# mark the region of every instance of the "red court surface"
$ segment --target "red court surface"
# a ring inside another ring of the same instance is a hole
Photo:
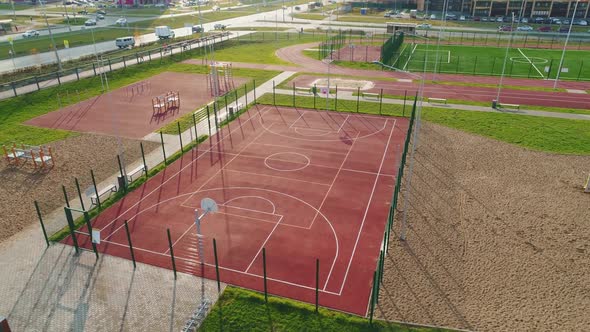
[[[212,100],[207,91],[207,80],[205,75],[170,72],[165,72],[138,83],[149,83],[141,88],[131,91],[130,86],[120,88],[77,103],[32,119],[25,124],[54,129],[61,129],[81,132],[105,134],[136,139],[141,138],[159,129],[163,126],[173,121],[180,116],[190,112]],[[180,95],[180,108],[157,115],[153,115],[152,98],[162,95],[169,91],[178,91]],[[247,81],[242,78],[234,78],[234,83],[237,87]],[[73,92],[68,97],[75,100],[76,96]]]
[[[100,229],[102,241],[98,248],[102,253],[131,258],[123,222],[127,219],[137,261],[168,268],[172,266],[166,231],[170,229],[177,269],[184,272],[201,276],[194,213],[202,198],[209,197],[219,203],[219,213],[204,216],[202,227],[206,267],[205,278],[215,279],[213,239],[216,239],[221,281],[256,290],[263,290],[262,247],[266,250],[268,285],[269,293],[314,303],[316,258],[320,260],[319,285],[319,305],[361,315],[366,314],[373,276],[383,236],[408,120],[400,118],[263,106],[251,109],[215,135],[101,214],[92,222],[94,229]],[[86,229],[82,228],[77,234],[82,247],[91,249]]]

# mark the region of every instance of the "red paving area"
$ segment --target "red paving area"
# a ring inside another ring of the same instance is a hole
[[[101,252],[130,259],[123,221],[128,219],[136,260],[171,269],[166,229],[170,228],[177,268],[183,272],[200,275],[195,219],[195,210],[203,197],[213,198],[219,205],[219,213],[204,216],[202,227],[205,257],[205,278],[215,279],[214,258],[212,240],[216,239],[221,278],[223,282],[263,291],[262,247],[266,250],[268,285],[269,293],[314,303],[316,258],[320,260],[319,285],[319,305],[361,315],[366,314],[372,280],[382,240],[403,142],[408,125],[408,119],[266,106],[251,109],[215,135],[101,214],[92,222],[94,229],[100,229],[102,241],[98,248]],[[81,229],[77,238],[83,247],[90,249],[86,229]]]
[[[129,138],[142,138],[174,120],[184,114],[188,113],[205,104],[212,99],[207,92],[207,82],[206,75],[166,72],[134,84],[149,82],[144,87],[131,94],[128,87],[123,87],[41,116],[28,120],[25,124],[48,128],[121,136]],[[180,91],[180,108],[158,116],[153,116],[152,98],[163,94],[169,91]],[[233,78],[236,86],[243,84],[247,80],[239,78]]]

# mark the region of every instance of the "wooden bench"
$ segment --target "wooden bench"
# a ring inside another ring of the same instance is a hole
[[[299,94],[312,94],[311,89],[312,88],[300,87],[295,86],[295,92]]]
[[[502,108],[511,108],[519,110],[520,109],[520,105],[518,104],[512,104],[500,103],[502,104],[498,104],[497,107]]]
[[[379,99],[380,97],[381,96],[377,93],[373,93],[361,92],[361,96],[364,98],[370,98]]]
[[[98,203],[98,199],[96,198],[100,197],[108,193],[115,192],[117,192],[117,186],[113,184],[111,184],[109,185],[98,192],[98,197],[96,193],[90,196],[91,202],[93,205],[97,205]]]
[[[141,164],[143,165],[141,165],[127,173],[128,182],[130,183],[133,182],[133,178],[137,173],[144,172],[145,170],[145,165]]]
[[[428,98],[428,102],[432,104],[434,103],[439,104],[447,104],[447,99],[441,98]]]

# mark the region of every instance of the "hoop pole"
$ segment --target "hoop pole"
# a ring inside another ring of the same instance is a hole
[[[220,282],[219,269],[218,258],[216,242],[216,240],[214,237],[213,242],[214,255],[215,261],[216,274],[218,293],[219,293],[221,289]]]
[[[263,264],[263,274],[264,286],[264,290],[265,302],[268,303],[267,285],[267,281],[266,262],[266,256],[265,249],[263,246],[262,250]]]
[[[96,196],[97,204],[99,210],[101,209],[101,205],[100,198],[98,193],[98,189],[96,183],[95,177],[92,168],[90,171],[93,184],[95,191]]]
[[[177,279],[177,273],[174,255],[173,249],[170,232],[169,228],[167,228],[167,235],[171,257],[173,270],[174,274],[174,278]]]
[[[76,187],[80,202],[82,210],[86,210],[84,204],[82,196],[80,187],[79,182],[76,176],[75,179],[75,183]]]

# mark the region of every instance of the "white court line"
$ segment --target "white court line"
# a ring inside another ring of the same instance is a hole
[[[235,128],[227,135],[218,140],[218,142],[213,144],[205,151],[190,162],[167,180],[166,180],[159,185],[150,192],[135,203],[122,213],[121,213],[115,218],[100,229],[101,232],[117,220],[118,220],[120,216],[130,211],[134,208],[149,196],[157,191],[167,183],[173,179],[177,176],[187,168],[193,166],[191,165],[212,150],[214,146],[216,146],[221,142],[233,132],[241,128],[241,126],[237,126],[237,128]],[[121,228],[125,225],[121,225],[106,237],[107,238],[111,236]],[[254,119],[255,116],[249,117],[244,123]],[[217,134],[221,133],[218,130]],[[211,140],[211,138],[208,139]]]
[[[379,175],[383,166],[387,152],[391,139],[393,133],[395,128],[396,120],[393,120],[393,123],[386,146],[384,150],[378,173],[375,180],[366,208],[357,236],[350,258],[342,284],[341,283],[340,293],[342,293],[353,258],[361,235],[364,224],[365,223],[375,190],[379,179]]]
[[[283,219],[282,216],[280,219],[275,225],[271,231],[261,245],[259,249],[248,266],[245,271],[245,273],[248,273],[248,271],[251,267],[254,262],[264,247],[272,235]]]
[[[544,77],[543,73],[539,70],[535,64],[533,64],[529,57],[528,57],[524,54],[520,48],[517,48],[517,49],[524,58],[532,65],[542,78],[544,78]]]
[[[341,171],[341,170],[347,159],[354,146],[356,139],[355,139],[350,146],[348,151],[346,155],[343,159],[341,164],[337,172],[334,177],[332,182],[321,203],[317,209],[316,213],[309,227],[310,228],[312,227],[316,219],[318,214],[323,206],[337,178]],[[332,264],[330,270],[326,279],[326,283],[323,288],[325,290],[328,281],[335,265],[336,259],[337,261],[338,256],[335,256]],[[357,134],[357,139],[358,137],[358,132]],[[387,124],[387,119],[386,122]]]
[[[333,152],[325,150],[310,149],[308,148],[294,147],[282,145],[263,143],[255,143],[253,144],[260,145],[269,146],[295,150],[301,150],[317,152],[328,154],[335,154],[344,155],[347,153],[343,152]]]
[[[249,210],[251,211],[265,213],[274,215],[276,211],[276,207],[274,203],[270,200],[264,197],[258,196],[239,196],[241,197],[236,197],[229,200],[228,200],[221,205],[244,210]],[[247,209],[245,208],[232,206],[227,203],[229,203],[235,200],[242,198],[254,198],[261,199],[266,201],[272,205],[273,209],[272,213],[263,212],[263,211]]]
[[[291,129],[295,123],[297,123],[304,115],[307,111],[302,111],[301,115],[292,123],[291,124],[288,128]]]
[[[316,291],[315,290],[315,287],[311,287],[282,280],[269,277],[266,278],[269,280],[297,287]],[[259,278],[263,279],[263,276],[252,273],[248,273],[230,268],[219,266],[220,269],[232,272],[243,274],[250,276]],[[134,250],[138,250],[157,255],[162,256],[170,257],[170,255],[134,246]],[[175,259],[191,262],[195,265],[200,264],[200,261],[196,261],[180,256],[175,256]],[[127,248],[129,246],[121,243],[104,240],[100,240],[103,242]],[[332,295],[339,296],[342,295],[334,292],[319,290],[320,292]],[[205,263],[204,265],[211,267],[215,267],[215,265],[210,263]]]
[[[259,134],[244,147],[240,150],[240,152],[227,162],[217,171],[199,187],[196,191],[197,192],[198,192],[213,179],[217,177],[224,169],[226,167],[234,160],[239,156],[241,152],[247,148],[250,144],[256,140],[266,132],[264,130],[259,133]],[[188,231],[194,225],[191,225],[173,244],[173,246],[184,237]],[[183,205],[188,201],[192,199],[192,195],[191,195],[183,202],[180,204]]]
[[[336,132],[337,133],[339,133],[342,129],[344,125],[345,125],[348,120],[350,116],[351,115],[347,115],[346,119],[344,121],[341,126],[340,126]]]
[[[409,63],[412,58],[412,57],[415,52],[418,45],[419,44],[415,44],[414,47],[411,52],[405,64],[402,69],[405,70],[406,70],[407,67]]]
[[[249,172],[238,170],[225,169],[226,173],[228,171],[232,172],[248,174],[253,175],[264,176],[282,179],[290,181],[294,181],[307,183],[312,184],[325,186],[329,186],[329,184],[322,183],[309,181],[296,179],[285,177],[273,175],[270,175],[258,173]]]

